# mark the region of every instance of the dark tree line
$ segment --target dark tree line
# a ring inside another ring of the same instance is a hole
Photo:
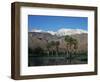
[[[77,51],[78,46],[78,42],[77,39],[71,38],[73,37],[66,35],[68,36],[65,36],[64,40],[66,43],[66,48],[65,53],[61,53],[59,48],[60,42],[58,41],[49,41],[47,40],[46,50],[42,49],[44,48],[38,47],[33,50],[30,48],[29,47],[29,51],[28,49],[29,54],[35,54],[46,55],[50,56],[53,55],[57,55],[62,54],[69,55],[73,53],[75,54]]]

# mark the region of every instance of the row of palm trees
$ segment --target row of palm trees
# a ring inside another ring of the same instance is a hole
[[[73,53],[75,54],[76,51],[77,51],[77,48],[78,48],[78,42],[77,39],[75,39],[67,35],[67,36],[65,36],[64,40],[66,42],[66,50],[65,50],[65,53],[62,54],[67,54],[68,55]],[[48,55],[53,55],[54,54],[55,55],[55,53],[56,53],[56,55],[59,55],[60,52],[59,45],[60,45],[60,42],[59,41],[51,41],[51,42],[47,41],[47,53],[48,53]],[[54,53],[54,52],[56,52]],[[50,52],[51,52],[51,53]]]
[[[68,35],[64,37],[64,41],[66,42],[66,50],[62,53],[59,47],[60,45],[60,41],[59,40],[55,41],[49,41],[47,40],[46,50],[45,50],[40,47],[38,47],[35,49],[34,50],[33,52],[30,48],[29,51],[30,53],[35,54],[42,54],[40,55],[45,54],[49,55],[47,56],[56,55],[62,54],[65,55],[72,55],[70,54],[74,53],[74,55],[77,50],[78,46],[78,41],[70,36],[69,37]]]

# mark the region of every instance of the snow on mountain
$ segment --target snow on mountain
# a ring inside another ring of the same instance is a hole
[[[78,34],[87,33],[87,31],[80,29],[69,29],[61,28],[63,29],[59,29],[55,34],[55,35],[62,36],[67,35],[71,35]]]
[[[57,33],[53,31],[47,31],[47,33],[49,33],[53,35],[55,35]]]
[[[55,32],[56,31],[46,31],[34,29],[30,32],[40,32],[49,33],[53,35],[62,36],[68,35],[72,35],[79,34],[86,33],[88,32],[82,29],[70,29],[63,28],[59,29],[59,30]]]

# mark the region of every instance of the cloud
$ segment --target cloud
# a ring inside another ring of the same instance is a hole
[[[43,30],[37,29],[33,29],[29,32],[43,32]]]

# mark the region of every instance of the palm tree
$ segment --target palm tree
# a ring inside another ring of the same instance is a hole
[[[70,62],[71,64],[71,60],[72,56],[71,56],[74,50],[76,51],[76,50],[78,46],[77,47],[78,41],[77,40],[67,35],[66,37],[65,35],[65,39],[67,50],[67,52],[70,58]],[[74,49],[73,47],[74,45]]]
[[[55,42],[56,50],[56,54],[60,53],[59,52],[59,48],[60,42],[58,41]]]
[[[69,51],[70,53],[72,42],[72,38],[71,37],[67,35],[66,37],[65,35],[65,39],[67,50],[66,49],[68,56],[70,54]]]
[[[51,41],[50,43],[47,39],[46,42],[47,40],[47,47],[46,45],[47,51],[48,57],[50,53],[51,43]]]
[[[75,39],[73,39],[74,50],[74,54],[76,54],[78,46],[78,41]]]
[[[52,56],[54,53],[55,42],[53,41],[50,42],[51,50]]]
[[[50,51],[50,47],[51,47],[50,43],[47,43],[47,47],[46,45],[47,49],[47,53],[49,57]]]
[[[49,55],[51,51],[52,56],[54,53],[54,49],[56,45],[57,45],[59,44],[54,41],[48,42],[47,40],[47,47],[48,55]]]

